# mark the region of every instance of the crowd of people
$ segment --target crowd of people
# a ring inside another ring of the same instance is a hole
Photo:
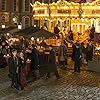
[[[40,76],[40,60],[44,60],[42,59],[40,59],[39,52],[36,44],[31,44],[31,46],[29,46],[30,43],[23,44],[19,44],[23,46],[21,46],[20,50],[19,50],[11,45],[12,44],[7,43],[6,40],[2,40],[1,38],[0,43],[0,68],[3,68],[7,66],[9,67],[9,74],[8,76],[12,79],[11,88],[15,88],[19,90],[21,89],[22,90],[27,86],[27,82],[26,77],[31,77],[39,78]],[[48,62],[46,78],[50,78],[50,74],[53,72],[58,80],[60,77],[59,72],[58,74],[56,58],[57,54],[58,56],[58,63],[65,71],[67,68],[67,61],[68,57],[67,53],[68,49],[68,45],[66,41],[62,41],[60,46],[59,46],[57,50],[51,45],[47,45],[46,43],[44,47],[48,46],[48,50],[49,54],[48,53],[48,58],[47,62]],[[71,57],[74,62],[74,72],[76,73],[80,73],[80,68],[83,63],[84,65],[84,61],[86,61],[88,65],[88,61],[92,61],[93,57],[93,50],[94,48],[93,41],[92,41],[94,36],[92,35],[95,35],[91,33],[90,36],[91,39],[89,40],[87,44],[81,43],[79,42],[81,41],[76,41],[76,43],[73,43],[72,46],[72,53]],[[72,30],[71,32],[70,30],[70,34],[71,34],[69,38],[71,40],[73,40]],[[40,44],[43,45],[44,43],[44,41]],[[57,53],[55,52],[56,50],[57,52]],[[92,27],[94,27],[93,25]],[[94,29],[93,30],[94,32]]]

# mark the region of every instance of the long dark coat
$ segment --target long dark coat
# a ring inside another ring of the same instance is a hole
[[[2,68],[6,67],[7,64],[5,59],[3,53],[2,49],[0,49],[0,68]]]
[[[88,45],[86,49],[86,58],[87,62],[88,60],[92,61],[93,55],[93,45]]]
[[[90,30],[90,34],[89,35],[92,40],[94,38],[95,28],[96,27],[92,27]]]
[[[80,63],[82,54],[81,55],[80,48],[75,48],[75,57],[74,55],[75,59],[74,57],[75,62],[76,62]]]
[[[18,78],[18,73],[16,73],[18,65],[18,62],[15,62],[13,57],[14,56],[10,57],[9,62],[9,71],[12,79],[16,81]]]
[[[74,43],[72,47],[73,49],[72,56],[72,60],[75,61],[75,52],[76,48]]]
[[[38,52],[36,48],[34,48],[32,49],[31,62],[31,69],[34,70],[38,70],[39,69],[38,64],[39,66],[39,59]]]
[[[74,58],[75,56],[74,61],[75,61],[74,68],[74,72],[80,72],[81,60],[81,56],[82,56],[81,52],[80,48],[81,49],[79,45],[76,45],[75,51],[75,55]]]
[[[55,51],[52,49],[50,50],[49,59],[48,72],[49,73],[57,71],[56,62],[56,58]]]

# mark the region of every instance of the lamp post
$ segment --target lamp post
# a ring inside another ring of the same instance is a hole
[[[49,19],[51,15],[50,4],[50,0],[48,2],[48,9]]]
[[[49,25],[49,23],[52,23],[50,21],[51,15],[50,2],[50,0],[48,0],[48,4],[47,8],[48,14],[48,18],[49,19],[45,18],[45,21],[47,21],[45,25],[46,25],[46,29],[49,30],[51,29]]]
[[[71,18],[70,14],[71,16],[71,11],[70,6],[68,6],[69,8],[69,16],[70,20],[69,21],[69,26],[71,32]]]
[[[18,25],[18,29],[21,30],[22,28],[22,24],[20,22]]]
[[[15,20],[17,19],[13,18],[13,22],[17,21]]]
[[[6,27],[5,24],[2,24],[2,28],[5,28]]]

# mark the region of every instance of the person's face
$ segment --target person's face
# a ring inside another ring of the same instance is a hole
[[[21,51],[20,56],[21,57],[25,56],[24,55]]]
[[[17,50],[12,53],[15,58],[17,55]]]
[[[93,44],[91,43],[90,41],[89,45]]]
[[[5,42],[2,42],[3,47],[5,44]]]
[[[61,45],[63,46],[64,44],[62,41]]]
[[[77,42],[78,46],[80,44],[78,40]]]
[[[53,47],[49,47],[50,51],[52,48]]]
[[[8,46],[5,46],[6,49],[8,49]]]
[[[2,49],[2,46],[0,46],[0,49]]]

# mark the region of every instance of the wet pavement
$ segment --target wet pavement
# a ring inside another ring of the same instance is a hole
[[[68,70],[63,70],[59,68],[60,79],[58,81],[53,74],[50,79],[46,79],[44,74],[43,73],[41,78],[30,83],[28,83],[26,90],[21,91],[21,90],[19,91],[15,89],[11,89],[10,86],[11,81],[10,80],[7,76],[8,74],[8,70],[7,68],[3,69],[0,69],[0,100],[100,100],[100,73],[96,73],[94,72],[88,71],[88,67],[86,66],[82,66],[81,68],[81,72],[82,73],[78,74],[73,73],[73,67],[70,63],[67,69]]]

